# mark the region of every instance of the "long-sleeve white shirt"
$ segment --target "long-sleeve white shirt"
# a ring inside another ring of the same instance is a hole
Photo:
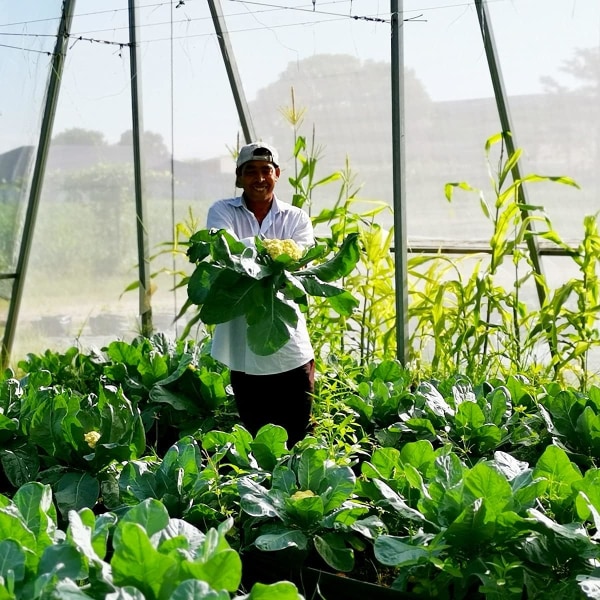
[[[298,325],[291,333],[290,339],[279,351],[267,356],[260,356],[252,352],[248,347],[246,334],[247,326],[244,315],[225,323],[216,325],[213,337],[211,355],[231,369],[255,375],[264,375],[285,372],[301,366],[314,358],[314,352],[307,331],[305,318],[296,305],[292,302],[298,314]],[[261,224],[247,207],[241,196],[215,202],[209,209],[207,217],[207,228],[226,229],[248,244],[252,244],[256,236],[261,236],[267,239],[292,239],[299,245],[306,248],[314,244],[314,233],[309,216],[301,209],[281,201],[275,196],[270,210]]]

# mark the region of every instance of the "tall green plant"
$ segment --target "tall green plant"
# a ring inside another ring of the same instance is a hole
[[[330,249],[338,248],[348,234],[359,234],[362,251],[358,267],[341,281],[341,285],[352,289],[354,294],[360,301],[360,308],[352,315],[341,315],[333,313],[325,300],[313,299],[308,314],[309,330],[317,355],[326,355],[333,352],[340,355],[350,351],[363,365],[371,358],[389,356],[394,353],[395,338],[394,269],[391,247],[393,242],[393,231],[383,229],[376,221],[377,215],[390,208],[386,203],[360,200],[358,196],[359,190],[347,158],[344,168],[321,177],[317,175],[319,162],[322,157],[321,149],[315,144],[315,131],[313,126],[310,145],[300,131],[307,109],[297,107],[293,88],[291,89],[291,106],[281,109],[281,113],[293,128],[295,165],[294,176],[288,179],[293,189],[292,204],[300,207],[307,206],[320,242],[327,244]],[[312,202],[315,189],[336,182],[340,182],[338,197],[333,207],[324,209],[316,216],[312,214]],[[368,205],[366,209],[359,212],[355,209],[358,202]]]
[[[570,372],[578,378],[582,389],[587,389],[590,383],[590,354],[600,347],[600,334],[598,322],[600,317],[600,291],[598,277],[598,267],[600,263],[600,235],[598,231],[598,217],[599,213],[585,217],[583,222],[584,230],[583,238],[576,248],[572,248],[551,231],[542,235],[561,248],[574,261],[580,274],[580,278],[572,278],[555,290],[546,303],[541,307],[540,318],[546,329],[552,331],[552,342],[556,352],[552,358],[552,364],[558,372]]]
[[[409,308],[409,315],[417,325],[411,336],[415,340],[433,339],[431,365],[438,373],[467,372],[476,377],[483,377],[491,372],[534,370],[540,367],[540,352],[549,345],[552,351],[556,350],[556,324],[542,315],[540,308],[528,305],[523,294],[523,287],[535,283],[548,290],[548,284],[543,275],[535,270],[533,259],[525,249],[530,236],[541,236],[557,242],[560,238],[540,206],[522,204],[519,193],[525,184],[550,181],[578,187],[572,179],[531,174],[515,179],[509,179],[521,155],[520,149],[504,160],[504,139],[501,133],[487,140],[485,150],[490,168],[495,203],[490,207],[481,191],[464,182],[447,184],[445,191],[447,200],[452,202],[455,189],[477,194],[482,212],[492,227],[488,256],[477,259],[470,275],[463,277],[460,262],[441,257],[416,257],[409,265],[410,278],[422,285],[410,289],[411,298],[417,300]],[[514,275],[512,288],[507,289],[499,283],[500,269],[510,261]],[[491,151],[496,144],[501,144],[501,160],[496,171],[491,166]],[[534,229],[539,223],[544,228],[540,233]],[[551,365],[560,366],[554,358]]]
[[[330,320],[328,314],[322,311],[322,303],[314,303],[309,321],[313,329],[313,340],[324,355],[334,352],[340,356],[350,352],[362,365],[372,359],[392,356],[395,351],[395,326],[394,263],[391,251],[393,240],[393,230],[386,230],[375,220],[383,212],[389,210],[389,205],[383,202],[361,200],[358,195],[360,188],[355,186],[353,174],[347,161],[342,174],[342,181],[337,200],[332,208],[325,209],[313,219],[314,227],[325,226],[329,236],[325,241],[335,247],[349,233],[358,233],[362,250],[357,268],[343,280],[343,285],[352,290],[360,302],[360,308],[348,317]],[[362,210],[355,210],[359,204],[367,206]]]
[[[340,179],[341,175],[337,170],[318,180],[316,179],[317,165],[321,155],[322,149],[315,144],[315,129],[313,124],[311,143],[307,143],[307,138],[299,133],[307,109],[304,107],[300,108],[296,106],[294,87],[291,87],[291,105],[280,109],[281,113],[291,126],[293,131],[294,148],[293,152],[294,160],[294,175],[288,179],[293,189],[292,205],[302,208],[306,203],[308,210],[308,215],[312,214],[312,200],[314,189]]]

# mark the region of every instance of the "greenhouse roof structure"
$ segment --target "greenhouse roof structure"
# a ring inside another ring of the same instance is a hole
[[[556,286],[570,278],[577,266],[568,253],[584,237],[584,220],[600,211],[600,4],[593,2],[549,2],[542,0],[106,0],[100,3],[89,0],[0,0],[0,77],[4,87],[0,107],[0,328],[3,366],[27,352],[74,345],[100,346],[108,339],[159,330],[178,335],[186,319],[175,320],[187,298],[179,284],[189,267],[180,244],[188,233],[204,226],[207,208],[214,200],[235,195],[234,156],[243,143],[257,139],[277,146],[282,161],[281,196],[291,201],[303,156],[309,156],[313,183],[305,208],[313,215],[349,196],[357,210],[386,205],[378,215],[383,228],[394,229],[398,358],[404,360],[407,328],[406,257],[418,253],[463,256],[485,253],[491,235],[490,220],[497,195],[497,168],[508,159],[510,178],[527,180],[517,191],[528,228],[551,227],[564,242],[562,249],[530,235],[525,249],[534,268]],[[532,277],[523,292],[543,302],[545,292]],[[305,155],[298,157],[298,138],[306,140]],[[574,185],[560,185],[555,178],[570,178]],[[507,281],[515,275],[504,267]]]

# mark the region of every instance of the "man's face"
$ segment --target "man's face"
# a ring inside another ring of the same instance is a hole
[[[280,175],[280,169],[265,161],[251,161],[242,165],[238,178],[245,195],[251,202],[267,202],[272,199],[275,185]]]

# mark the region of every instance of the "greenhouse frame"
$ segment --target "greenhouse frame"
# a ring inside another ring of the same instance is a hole
[[[0,397],[0,600],[598,600],[600,593],[600,2],[579,0],[0,0]]]
[[[396,266],[397,356],[408,360],[407,253],[429,252],[462,254],[487,251],[485,224],[474,200],[444,200],[444,187],[448,181],[461,180],[486,192],[484,144],[490,136],[504,131],[507,156],[522,148],[524,154],[511,171],[516,180],[526,172],[574,178],[580,188],[524,185],[518,189],[523,206],[542,206],[568,244],[580,240],[583,215],[595,212],[597,142],[582,133],[597,131],[597,48],[584,46],[576,31],[593,31],[598,14],[579,5],[537,6],[535,2],[481,2],[425,7],[404,3],[314,2],[314,6],[280,7],[243,2],[115,3],[98,11],[80,0],[23,7],[3,3],[3,81],[11,81],[3,111],[2,185],[6,211],[2,269],[3,301],[3,363],[7,365],[14,344],[18,352],[46,345],[48,333],[55,343],[94,342],[103,316],[114,316],[113,334],[129,334],[176,326],[173,321],[182,300],[168,283],[152,276],[161,269],[149,259],[191,209],[202,222],[206,203],[232,193],[227,158],[240,144],[255,137],[277,144],[288,158],[289,176],[294,135],[304,134],[320,152],[318,177],[339,169],[348,161],[364,199],[382,201],[393,207],[385,225],[395,225]],[[531,236],[526,242],[535,270],[558,280],[568,278],[566,250],[546,247]],[[257,87],[249,62],[271,71],[279,50],[295,59],[281,69],[280,80]],[[59,208],[74,202],[93,214],[70,224]],[[332,203],[336,193],[330,188],[315,189],[310,212]],[[97,239],[89,249],[69,235],[85,223],[96,230],[81,239]],[[104,235],[117,238],[119,260],[97,247]],[[510,34],[514,27],[534,27],[533,19],[545,25],[545,33]],[[302,117],[299,124],[284,118],[293,101]],[[136,292],[122,292],[138,278],[139,308],[131,304]],[[99,206],[120,194],[112,216]],[[328,127],[334,123],[345,135],[328,140]],[[343,114],[327,114],[342,95]],[[433,173],[422,173],[426,146]],[[532,292],[543,303],[545,291],[539,284]],[[225,134],[215,131],[214,114],[218,114]],[[116,121],[125,133],[114,143]],[[104,75],[95,81],[85,64]],[[448,60],[448,47],[455,56],[451,66],[443,66]],[[166,203],[156,216],[150,206]],[[289,32],[294,42],[288,49],[284,38]],[[334,38],[342,49],[328,49]],[[213,107],[215,92],[223,101]],[[539,72],[543,55],[547,70]]]

